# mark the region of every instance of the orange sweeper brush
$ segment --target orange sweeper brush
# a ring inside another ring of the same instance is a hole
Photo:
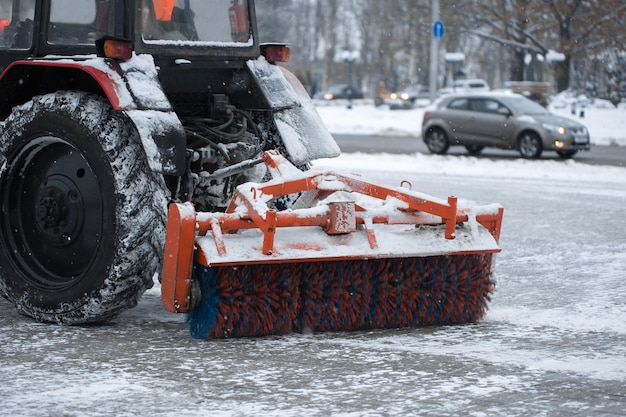
[[[225,214],[196,212],[190,203],[171,204],[168,219],[162,287],[163,303],[170,312],[187,312],[191,335],[196,337],[225,338],[304,332],[336,331],[470,323],[479,321],[484,315],[495,284],[493,278],[494,254],[500,251],[498,245],[503,209],[498,204],[476,207],[457,207],[457,197],[441,200],[410,190],[407,183],[400,187],[390,187],[366,181],[357,175],[315,171],[301,172],[276,152],[266,152],[262,157],[274,179],[265,183],[247,183],[239,186]],[[301,194],[294,207],[280,211],[270,208],[273,199],[296,193]]]

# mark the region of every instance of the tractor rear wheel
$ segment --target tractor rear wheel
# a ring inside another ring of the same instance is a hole
[[[167,193],[162,176],[150,171],[140,140],[132,123],[122,114],[113,110],[107,101],[95,95],[75,92],[62,92],[38,97],[14,110],[4,124],[0,139],[0,293],[15,305],[19,312],[43,322],[78,324],[103,321],[136,304],[141,294],[153,285],[153,278],[161,263],[166,216]]]

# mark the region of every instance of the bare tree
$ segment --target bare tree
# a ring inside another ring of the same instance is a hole
[[[497,45],[506,49],[509,65],[508,75],[511,81],[522,81],[527,79],[526,68],[527,55],[546,54],[548,50],[547,46],[538,38],[537,34],[542,32],[545,23],[541,14],[537,9],[537,2],[530,0],[492,0],[477,3],[474,21],[478,28],[471,31],[485,40],[492,41]]]
[[[625,30],[622,17],[622,26],[616,26],[616,18],[623,15],[626,8],[626,4],[621,0],[542,0],[551,16],[558,36],[556,48],[564,54],[564,60],[556,64],[556,79],[558,91],[562,91],[570,87],[570,78],[573,62],[577,59],[586,57],[598,49],[620,39],[623,46],[625,37]]]
[[[613,95],[625,89],[622,65],[626,41],[626,2],[622,0],[483,0],[476,2],[452,0],[440,0],[441,10],[440,15],[446,29],[440,48],[449,52],[464,52],[466,59],[462,67],[469,75],[485,78],[494,86],[505,80],[539,80],[544,73],[550,51],[560,52],[564,61],[551,64],[558,92],[568,88],[587,89],[586,84],[593,84],[593,93]],[[432,35],[431,1],[424,0],[259,0],[256,7],[268,9],[268,14],[259,13],[264,26],[270,28],[261,40],[278,40],[290,43],[293,51],[292,66],[299,68],[310,68],[320,87],[347,80],[348,65],[336,57],[343,49],[359,48],[361,60],[353,66],[355,78],[375,95],[379,81],[384,83],[389,91],[411,83],[424,83],[428,78],[430,39]]]
[[[362,16],[361,25],[365,33],[364,40],[367,49],[364,53],[364,69],[372,74],[370,85],[374,88],[382,81],[387,90],[394,90],[413,83],[424,83],[428,76],[428,46],[430,18],[430,2],[426,0],[390,0],[382,2],[378,0],[365,1],[365,8]]]
[[[262,0],[257,3],[257,19],[260,31],[261,42],[285,42],[292,35],[291,31],[292,27],[290,23],[295,13],[293,0]]]

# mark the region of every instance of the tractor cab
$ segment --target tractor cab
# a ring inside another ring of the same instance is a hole
[[[97,52],[97,40],[110,38],[125,42],[123,49],[117,44],[118,50],[148,53],[157,56],[197,57],[242,58],[255,58],[260,54],[252,2],[245,0],[95,0],[88,1],[62,0],[0,0],[0,49],[11,51],[11,59],[3,55],[0,64],[1,71],[15,58],[38,57],[57,55],[62,56],[92,54]]]

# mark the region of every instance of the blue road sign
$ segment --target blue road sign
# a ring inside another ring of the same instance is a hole
[[[434,22],[433,27],[433,34],[435,38],[440,39],[444,36],[444,32],[445,32],[444,26],[442,22],[438,20],[439,21]]]

